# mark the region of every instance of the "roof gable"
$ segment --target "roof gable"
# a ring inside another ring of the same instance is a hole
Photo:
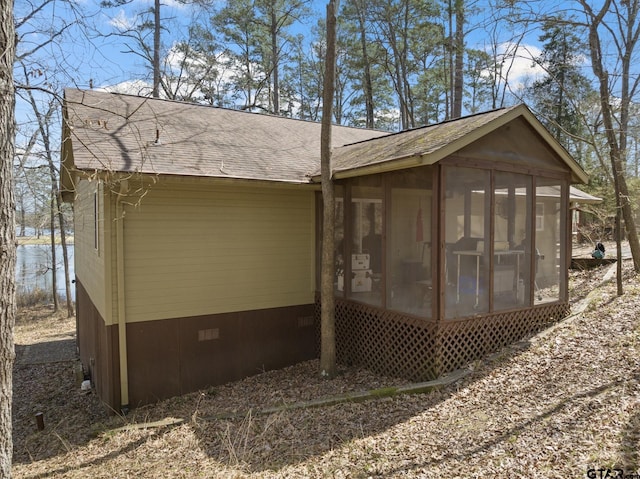
[[[361,143],[335,148],[333,156],[333,170],[336,178],[355,176],[435,163],[452,154],[463,152],[469,154],[487,145],[497,146],[491,141],[492,135],[494,142],[499,137],[501,129],[516,128],[527,133],[538,154],[543,153],[540,157],[518,147],[516,151],[505,141],[499,156],[516,161],[538,163],[542,162],[548,167],[552,164],[554,169],[571,171],[573,182],[585,183],[588,177],[579,165],[523,104],[513,107],[492,111],[365,141]],[[518,146],[521,139],[517,133],[512,133],[513,144]],[[496,159],[494,152],[489,157]]]
[[[546,141],[544,141],[523,117],[519,117],[499,127],[458,151],[457,155],[469,159],[485,159],[489,158],[493,161],[518,164],[531,168],[537,168],[561,172],[566,171],[567,166]]]

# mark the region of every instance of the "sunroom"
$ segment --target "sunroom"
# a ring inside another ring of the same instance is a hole
[[[567,267],[570,260],[570,226],[569,199],[570,183],[585,182],[586,174],[523,105],[343,147],[334,153],[334,176],[336,187],[335,280],[337,347],[339,361],[364,365],[384,373],[422,380],[440,376],[501,347],[521,339],[564,317],[568,312]]]

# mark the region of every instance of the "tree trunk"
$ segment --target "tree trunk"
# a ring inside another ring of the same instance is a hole
[[[455,5],[456,29],[453,44],[455,54],[454,61],[454,65],[452,107],[452,119],[459,118],[462,116],[463,88],[464,64],[464,2],[461,0],[456,0]]]
[[[327,46],[325,62],[325,70],[323,98],[323,110],[321,128],[321,166],[323,211],[321,281],[321,340],[320,373],[323,377],[334,377],[336,373],[335,320],[334,277],[335,273],[334,230],[335,224],[334,187],[331,176],[331,127],[334,90],[336,54],[336,11],[335,0],[330,0],[327,6]]]
[[[52,285],[52,294],[54,309],[56,313],[59,309],[59,304],[57,292],[57,256],[56,252],[55,227],[55,206],[54,183],[52,186],[50,193],[50,231],[51,253],[51,263]],[[51,181],[54,182],[55,178]]]
[[[363,92],[365,101],[366,123],[366,129],[373,129],[375,124],[372,80],[371,73],[371,62],[368,55],[367,46],[368,44],[366,36],[366,22],[364,9],[367,6],[358,1],[355,4],[358,20],[358,27],[360,35],[360,43],[362,50],[362,56],[364,73],[363,86]]]
[[[11,478],[11,466],[13,449],[11,412],[12,404],[12,372],[15,355],[13,336],[15,317],[15,268],[16,256],[14,203],[13,188],[13,163],[15,151],[15,94],[13,78],[13,65],[15,54],[15,36],[13,12],[13,1],[1,1],[0,6],[0,68],[0,478]]]
[[[275,6],[273,6],[271,12],[271,27],[270,25],[272,58],[273,63],[272,68],[273,90],[273,113],[280,116],[279,87],[279,61],[277,37],[277,21],[275,11]]]
[[[60,229],[60,233],[65,275],[65,287],[66,297],[67,317],[71,318],[74,314],[74,307],[71,292],[71,283],[68,250],[66,239],[66,227],[64,219],[64,215],[61,209],[62,201],[61,194],[58,188],[56,197],[58,212],[58,220]]]
[[[19,198],[20,208],[20,232],[19,234],[22,238],[26,234],[25,230],[26,226],[26,216],[25,209],[24,194],[20,194]]]
[[[53,284],[54,306],[55,311],[59,311],[59,305],[57,293],[57,277],[56,246],[54,233],[55,231],[55,215],[56,211],[60,230],[64,266],[66,299],[67,313],[68,317],[72,317],[74,313],[73,303],[71,296],[71,289],[68,251],[66,243],[66,232],[64,218],[62,211],[62,199],[60,190],[58,186],[58,177],[52,154],[49,129],[50,122],[56,109],[56,102],[54,99],[49,105],[48,110],[43,116],[31,91],[29,89],[28,94],[31,105],[38,122],[38,130],[44,144],[47,159],[51,185],[51,220],[50,220],[52,235],[52,262]]]
[[[71,284],[69,263],[68,250],[66,240],[66,229],[64,217],[62,210],[62,199],[60,190],[58,186],[53,160],[48,154],[50,173],[52,177],[52,202],[55,202],[53,207],[56,212],[60,235],[60,244],[62,249],[65,285],[66,301],[67,317],[71,318],[74,314],[73,302],[71,292]],[[54,284],[54,306],[57,312],[59,306],[57,295],[57,280]],[[56,265],[55,261],[56,255],[54,246],[53,252],[54,276],[56,273]],[[51,224],[56,225],[53,219]]]
[[[630,201],[629,191],[626,180],[624,164],[622,160],[624,152],[620,145],[626,145],[626,132],[623,124],[620,129],[621,140],[619,143],[616,136],[609,89],[609,76],[602,63],[602,51],[598,29],[611,1],[607,2],[596,16],[587,4],[581,0],[583,6],[591,15],[591,22],[589,26],[589,42],[593,71],[599,82],[600,104],[602,111],[602,116],[608,145],[616,196],[616,204],[620,204],[622,214],[633,260],[634,270],[640,273],[640,244]]]
[[[154,7],[154,35],[153,58],[153,89],[152,94],[153,98],[159,98],[160,74],[160,35],[161,29],[160,20],[160,0],[155,0]]]
[[[629,194],[627,183],[624,174],[624,168],[618,151],[611,153],[611,160],[613,173],[618,179],[616,190],[616,195],[619,202],[622,215],[624,220],[625,230],[629,244],[635,271],[640,273],[640,243]]]
[[[410,13],[408,4],[404,4],[404,18],[402,34],[402,51],[400,56],[403,87],[403,93],[407,110],[408,126],[410,128],[414,128],[415,126],[414,106],[411,87],[410,74],[408,62],[409,48]]]
[[[622,297],[623,293],[622,272],[622,253],[621,242],[622,236],[621,219],[620,198],[617,196],[616,203],[615,230],[616,242],[617,249],[616,258],[616,275],[617,295]]]

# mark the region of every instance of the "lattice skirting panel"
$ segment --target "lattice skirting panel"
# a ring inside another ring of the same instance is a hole
[[[558,321],[569,314],[569,307],[566,303],[541,306],[526,310],[499,313],[454,321],[444,321],[439,324],[438,330],[439,352],[439,372],[443,374],[459,368],[475,360],[497,351],[501,348],[530,336]]]
[[[364,305],[345,302],[336,302],[336,344],[338,361],[347,364],[356,364],[365,366],[372,370],[382,374],[414,380],[422,380],[436,377],[437,373],[433,359],[436,352],[436,323],[427,322],[404,316],[398,313],[371,308]]]
[[[569,314],[568,304],[543,305],[527,310],[499,313],[460,320],[436,322],[419,319],[361,304],[336,300],[336,341],[337,361],[342,364],[363,366],[381,374],[417,381],[430,380],[454,370],[494,352],[507,345],[532,335]],[[316,311],[319,320],[320,309],[318,302]]]

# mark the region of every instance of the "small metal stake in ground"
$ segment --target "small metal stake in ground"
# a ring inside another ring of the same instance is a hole
[[[42,412],[38,412],[35,416],[37,428],[40,431],[44,430],[45,425],[44,424],[44,417]]]

